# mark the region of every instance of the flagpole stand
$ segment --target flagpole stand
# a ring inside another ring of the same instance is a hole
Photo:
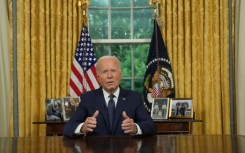
[[[90,5],[90,0],[78,0],[78,6],[82,8],[82,13],[83,17],[82,20],[83,24],[85,24],[86,26],[87,22],[87,10],[89,3]]]

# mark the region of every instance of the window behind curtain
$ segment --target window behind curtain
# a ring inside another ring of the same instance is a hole
[[[90,0],[90,5],[88,11],[89,30],[92,41],[97,58],[98,58],[104,55],[113,55],[119,58],[121,62],[122,66],[122,77],[121,86],[127,89],[131,89],[137,91],[142,92],[143,88],[143,81],[145,70],[145,65],[147,58],[149,47],[150,40],[152,33],[153,25],[152,21],[153,17],[153,8],[148,5],[148,0]]]

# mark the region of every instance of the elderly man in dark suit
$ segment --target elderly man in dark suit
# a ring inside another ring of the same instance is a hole
[[[122,78],[121,64],[117,58],[113,56],[103,56],[97,61],[96,68],[97,78],[99,81],[101,87],[95,90],[87,92],[81,95],[81,101],[77,110],[66,124],[63,132],[64,136],[75,137],[79,135],[116,135],[120,136],[127,135],[149,135],[155,133],[155,127],[153,121],[151,117],[146,110],[143,104],[142,100],[142,96],[138,93],[133,91],[125,90],[119,86],[120,81]]]

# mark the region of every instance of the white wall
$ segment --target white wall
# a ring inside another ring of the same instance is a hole
[[[10,65],[9,58],[9,28],[8,9],[8,0],[0,0],[0,10],[1,14],[0,21],[0,122],[1,126],[0,133],[0,137],[8,137],[9,135],[9,123],[10,119],[9,116],[10,110],[9,112],[10,104],[10,73],[9,69]]]
[[[245,27],[245,1],[243,0],[237,0],[236,9],[236,30],[235,37],[236,35],[235,42],[235,47],[236,51],[235,60],[235,68],[236,72],[235,76],[236,84],[236,89],[237,115],[237,123],[238,121],[237,128],[237,134],[240,135],[245,135]]]

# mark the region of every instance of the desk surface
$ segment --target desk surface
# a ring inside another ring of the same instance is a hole
[[[199,135],[201,136],[185,135],[157,135],[155,136],[150,136],[138,138],[134,137],[103,137],[99,136],[89,137],[82,137],[75,139],[60,136],[44,137],[32,137],[4,138],[0,138],[0,152],[3,153],[16,153],[14,152],[23,153],[29,152],[42,153],[137,153],[203,153],[245,153],[245,136],[207,136]]]
[[[203,120],[191,119],[165,119],[167,120],[163,119],[159,120],[155,119],[156,120],[152,120],[157,123],[159,122],[164,123],[184,123],[199,122],[203,122]],[[34,124],[64,124],[67,122],[62,120],[63,121],[56,120],[58,121],[53,120],[55,121],[36,121],[31,123]]]

